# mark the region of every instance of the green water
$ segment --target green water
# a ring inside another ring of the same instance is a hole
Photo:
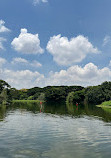
[[[111,114],[99,108],[87,106],[85,107],[79,105],[78,109],[75,105],[66,106],[65,104],[58,105],[60,104],[47,104],[41,105],[37,104],[24,104],[15,104],[9,108],[4,106],[0,107],[0,158],[75,158],[104,158],[111,157]]]

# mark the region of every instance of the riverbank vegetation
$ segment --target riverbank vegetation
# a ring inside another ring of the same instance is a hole
[[[7,104],[11,102],[12,98],[10,91],[11,90],[11,86],[6,82],[2,80],[0,80],[0,104]]]
[[[14,100],[11,102],[16,103],[22,103],[20,102],[25,103],[40,103],[40,101],[38,100]]]
[[[105,111],[109,113],[111,113],[111,99],[110,101],[106,101],[102,103],[99,105],[96,106],[100,108],[101,108]]]
[[[6,82],[2,80],[0,80],[0,104],[8,104],[13,101],[13,103],[16,99],[16,102],[21,102],[21,101],[26,103],[27,102],[38,102],[42,101],[51,102],[62,102],[66,101],[68,103],[73,104],[77,103],[82,104],[88,104],[95,105],[100,104],[105,101],[110,101],[111,99],[111,82],[105,82],[100,85],[96,86],[91,86],[84,88],[86,87],[78,86],[48,86],[43,88],[37,87],[36,87],[29,89],[24,89],[18,90],[14,88],[10,88],[12,87]]]
[[[111,100],[111,82],[105,82],[100,85],[96,86],[90,86],[85,88],[81,91],[78,91],[74,93],[74,92],[69,93],[67,98],[67,102],[71,102],[75,103],[78,102],[86,104],[94,105],[101,104],[102,102]]]
[[[99,105],[96,106],[98,107],[102,107],[111,108],[111,99],[110,101],[106,101]]]

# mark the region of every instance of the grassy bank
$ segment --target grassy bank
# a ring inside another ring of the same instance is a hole
[[[23,109],[28,110],[26,111],[31,111],[35,113],[35,112],[40,111],[41,105],[40,107],[41,103],[40,105],[40,100],[13,100],[12,105],[12,107],[16,109],[16,108]]]
[[[96,106],[99,107],[104,108],[111,109],[111,101],[106,101],[101,104]]]
[[[40,103],[40,100],[13,100],[13,103]],[[43,101],[42,100],[42,102],[43,102]]]

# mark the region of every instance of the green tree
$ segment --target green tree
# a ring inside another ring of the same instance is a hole
[[[83,103],[85,98],[85,90],[84,89],[79,91],[69,93],[67,97],[66,102],[69,103],[76,104],[76,102],[79,103]]]
[[[45,99],[45,93],[41,93],[38,97],[37,100],[44,101]]]
[[[0,93],[1,93],[3,89],[9,88],[10,90],[11,87],[8,83],[2,80],[0,80]]]
[[[3,89],[0,95],[0,104],[7,104],[8,100],[7,89]]]
[[[11,86],[6,82],[2,80],[0,80],[0,104],[4,104],[8,103],[11,98],[10,94],[10,90]]]

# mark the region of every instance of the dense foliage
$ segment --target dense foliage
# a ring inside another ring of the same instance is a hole
[[[0,80],[0,104],[6,103],[4,104],[6,104],[12,101],[10,100],[37,100],[51,102],[66,101],[69,103],[77,103],[75,102],[82,103],[86,103],[96,105],[102,103],[103,101],[107,101],[111,100],[111,82],[107,82],[107,81],[101,84],[102,85],[94,86],[86,87],[86,88],[79,86],[48,86],[43,88],[37,87],[36,87],[29,89],[24,89],[18,90],[14,88],[10,88],[12,87],[6,82],[2,80]]]
[[[85,89],[82,90],[69,93],[67,97],[66,102],[70,104],[72,103],[76,104],[77,103],[84,103],[85,97]]]
[[[39,100],[54,101],[54,102],[57,101],[65,100],[69,92],[81,90],[84,88],[80,86],[48,86],[43,88],[36,87],[29,89],[25,89],[19,90],[13,89],[11,93],[13,97],[13,99],[21,100],[25,99],[23,100]]]
[[[45,90],[45,97],[47,101],[59,101],[66,100],[66,98],[70,91],[71,93],[72,91],[75,92],[83,89],[83,87],[79,86],[49,86],[51,87],[46,87]]]
[[[111,100],[111,82],[105,82],[100,85],[96,86],[92,86],[85,88],[83,89],[85,90],[80,91],[72,92],[68,94],[67,101],[75,103],[76,102],[81,103],[79,102],[84,102],[84,103],[96,105],[101,103],[105,101]]]
[[[111,100],[111,82],[105,82],[101,84],[102,85],[90,87],[86,88],[85,94],[85,98],[88,103],[97,104],[99,104],[105,101]]]
[[[6,82],[2,80],[0,80],[0,104],[8,104],[6,103],[10,102],[11,98],[12,100],[10,93],[10,89],[11,89],[10,85]]]

